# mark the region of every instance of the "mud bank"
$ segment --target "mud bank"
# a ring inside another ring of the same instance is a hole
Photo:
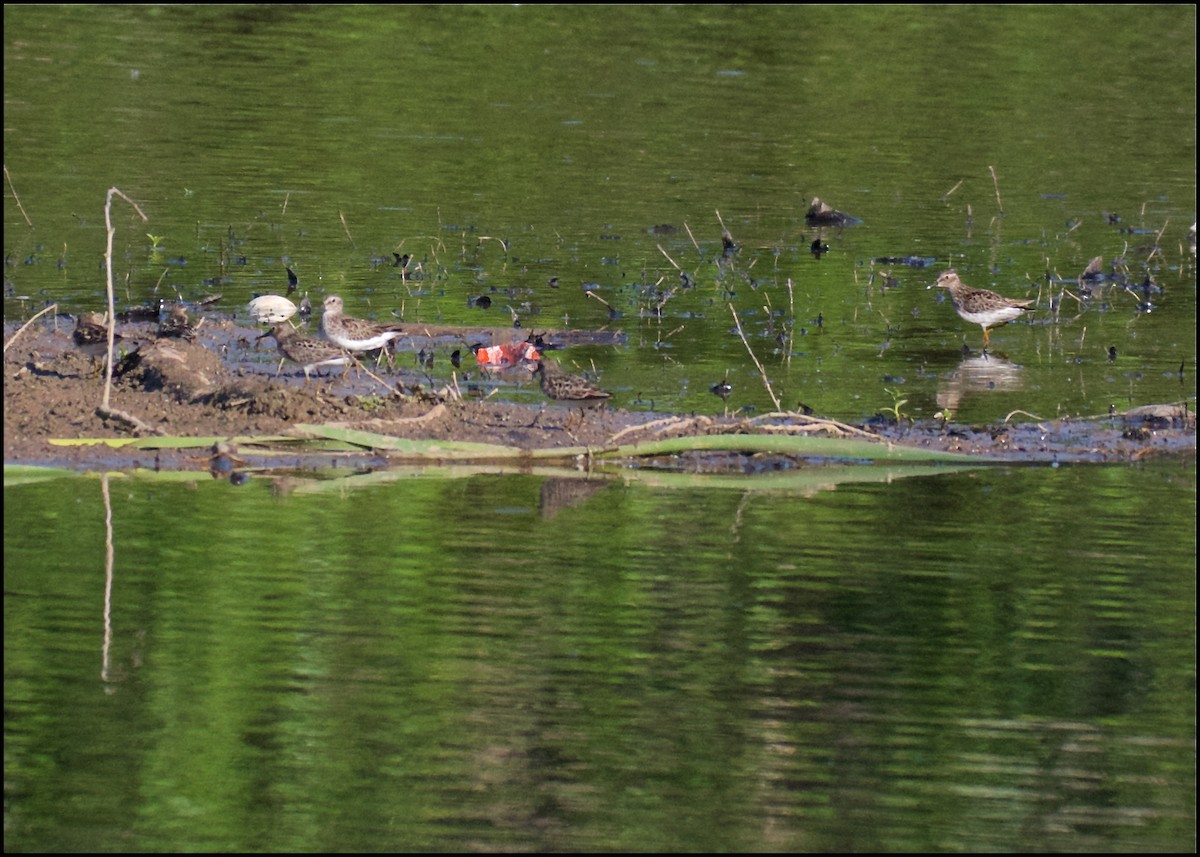
[[[105,381],[94,360],[74,347],[68,327],[33,326],[14,338],[16,325],[6,326],[4,434],[4,463],[64,467],[81,470],[161,469],[204,470],[214,466],[213,449],[128,449],[100,444],[62,445],[62,441],[156,436],[214,438],[282,437],[297,434],[297,425],[322,425],[411,440],[498,445],[522,450],[597,449],[699,435],[820,434],[1015,463],[1123,462],[1161,455],[1195,456],[1195,413],[1174,405],[1153,406],[1098,419],[1043,421],[977,426],[933,422],[847,426],[794,414],[749,418],[654,414],[617,409],[572,420],[570,410],[553,404],[533,405],[505,402],[469,387],[433,386],[414,373],[350,374],[306,382],[297,366],[275,375],[277,363],[254,345],[255,330],[217,320],[201,342],[146,339],[136,360],[126,362],[112,388],[107,410],[100,408]],[[678,467],[716,471],[770,469],[813,459],[802,454],[710,451],[677,459]],[[338,457],[346,467],[387,467],[391,458],[365,447]],[[302,467],[313,461],[301,452],[255,462],[261,466]],[[224,449],[247,460],[235,445]]]

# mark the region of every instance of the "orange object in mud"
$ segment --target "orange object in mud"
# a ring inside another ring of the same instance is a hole
[[[487,347],[480,347],[476,352],[477,363],[482,366],[501,369],[513,367],[523,361],[537,362],[540,358],[540,354],[534,346],[528,341],[519,341],[505,344]]]

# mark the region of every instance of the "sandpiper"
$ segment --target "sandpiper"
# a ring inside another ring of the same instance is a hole
[[[554,363],[539,359],[534,374],[540,375],[540,386],[543,392],[549,399],[567,404],[579,413],[581,421],[583,411],[604,406],[610,398],[611,394],[597,387],[581,376],[567,373]],[[574,415],[567,420],[569,425]]]
[[[97,313],[82,313],[77,317],[76,326],[72,335],[73,340],[77,347],[95,361],[101,359],[107,354],[108,346],[108,339],[106,315]],[[114,332],[114,351],[117,343],[124,337]]]
[[[195,340],[195,327],[191,324],[185,306],[177,304],[171,310],[168,316],[161,321],[156,334],[158,338],[180,338],[190,341]]]
[[[302,366],[305,372],[306,384],[310,379],[310,372],[325,366],[344,366],[343,374],[353,365],[358,364],[353,355],[335,344],[303,336],[298,333],[287,323],[277,323],[257,338],[274,337],[279,354],[284,358]]]
[[[1022,315],[1035,302],[1031,300],[1013,300],[988,290],[972,288],[963,283],[955,270],[948,270],[941,274],[935,284],[927,288],[944,288],[949,290],[951,299],[956,312],[964,321],[980,325],[983,331],[985,350],[989,343],[989,329],[1003,325]]]
[[[386,355],[388,343],[403,335],[402,327],[394,323],[378,323],[344,315],[344,306],[342,298],[337,295],[329,295],[324,300],[324,313],[321,320],[321,331],[328,340],[351,352],[366,352],[380,350]]]

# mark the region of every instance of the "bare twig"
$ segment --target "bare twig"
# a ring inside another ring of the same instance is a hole
[[[161,433],[145,423],[135,416],[116,409],[109,408],[106,404],[97,408],[95,413],[104,420],[113,420],[124,424],[134,430],[146,434],[152,434],[156,435]]]
[[[788,333],[787,342],[788,350],[786,358],[786,363],[790,367],[792,353],[794,345],[796,323],[794,301],[794,294],[793,281],[790,276],[786,282],[789,298],[789,315],[791,322],[791,326]]]
[[[20,335],[28,327],[39,317],[49,311],[57,309],[57,304],[52,304],[38,312],[32,317],[14,333],[4,345],[3,352],[6,353],[10,346]]]
[[[323,425],[341,428],[364,428],[382,430],[404,426],[418,425],[431,422],[446,415],[446,406],[439,402],[424,414],[414,417],[390,419],[386,420],[377,418],[366,420],[358,420],[331,422]]]
[[[695,248],[699,252],[700,250],[699,245],[686,221],[685,220],[684,226]]]
[[[825,428],[844,434],[857,436],[878,441],[878,436],[851,425],[827,418],[818,417],[796,412],[776,412],[766,414],[753,418],[750,422],[757,428],[772,430],[781,430],[787,427],[770,427],[757,425],[762,421],[770,419],[785,418],[795,423],[799,423],[804,426],[811,426],[814,430]],[[793,430],[800,430],[800,426],[793,426]]]
[[[610,304],[591,290],[587,290],[586,295],[598,301],[608,308],[611,311],[612,308]]]
[[[339,218],[343,227],[346,236],[351,245],[356,248],[356,245],[352,237],[346,220],[343,212],[339,209]]]
[[[695,427],[706,427],[712,425],[712,419],[702,415],[694,417],[681,417],[673,416],[637,425],[627,426],[609,437],[607,443],[612,445],[620,438],[628,434],[645,431],[653,431],[658,434],[677,429],[684,430],[689,430]]]
[[[389,384],[366,368],[361,362],[356,360],[355,365],[371,378],[380,384],[391,393],[395,395],[402,395],[398,389]]]
[[[964,180],[960,179],[954,186],[941,197],[941,201],[944,202],[949,199],[950,196],[953,195],[962,184]]]
[[[998,207],[1001,213],[1004,211],[999,189],[998,184],[998,179],[994,167],[989,166],[994,185]]]
[[[478,241],[481,243],[488,240],[497,241],[501,246],[504,252],[507,253],[508,249],[508,242],[504,239],[493,236],[479,236]]]
[[[729,307],[733,316],[738,332],[748,352],[756,366],[762,378],[767,391],[771,398],[777,411],[782,409],[778,399],[774,393],[764,369],[752,350],[743,331],[740,320],[731,302]]]
[[[678,270],[682,270],[680,267],[671,257],[659,243],[656,246],[665,258]]]
[[[16,204],[27,224],[32,228],[33,225],[30,219],[27,215],[21,203],[13,185],[9,172],[5,164],[3,168],[4,175],[12,192]]]
[[[111,187],[107,193],[105,207],[105,217],[107,236],[105,259],[107,300],[108,304],[107,323],[107,349],[105,365],[105,384],[99,412],[108,412],[112,381],[115,334],[115,307],[112,270],[112,253],[115,230],[111,222],[111,204],[113,196],[117,195],[131,205],[144,222],[148,222],[148,218],[136,203],[116,187]]]
[[[720,210],[716,210],[716,214],[719,223],[724,233],[728,233],[728,230],[719,211]]]

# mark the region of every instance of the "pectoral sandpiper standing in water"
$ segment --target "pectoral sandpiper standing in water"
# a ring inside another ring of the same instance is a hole
[[[324,311],[321,321],[321,331],[328,340],[351,352],[357,353],[381,350],[381,357],[386,354],[389,342],[403,335],[403,329],[396,323],[379,323],[344,315],[344,303],[339,295],[329,295],[324,300]]]
[[[539,359],[534,374],[540,375],[540,388],[549,399],[569,405],[579,413],[581,421],[584,410],[605,406],[612,394],[599,388],[583,377],[567,373],[554,363]],[[567,420],[569,425],[574,415]]]
[[[288,322],[273,324],[270,329],[260,335],[258,339],[274,337],[279,354],[285,359],[303,366],[306,382],[310,381],[310,372],[325,366],[344,366],[343,375],[351,365],[358,363],[351,353],[332,343],[303,336],[296,332]]]
[[[941,274],[935,284],[927,288],[944,288],[949,290],[952,303],[957,313],[966,322],[980,325],[983,331],[985,350],[989,344],[989,329],[1003,325],[1026,313],[1034,300],[1014,300],[988,290],[972,288],[963,283],[954,270],[948,270]]]

